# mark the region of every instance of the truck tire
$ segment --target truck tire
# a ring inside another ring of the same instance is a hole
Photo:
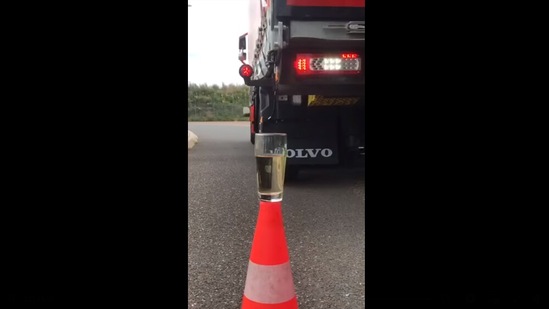
[[[250,140],[252,144],[255,144],[255,132],[258,132],[257,115],[256,113],[256,119],[253,125],[253,133],[252,130],[251,126],[250,128]]]
[[[258,124],[259,120],[258,102],[259,98],[258,94],[259,92],[258,88],[256,87],[254,91],[254,98],[252,102],[254,108],[253,109],[253,120],[254,118],[253,127],[253,132],[252,134],[252,129],[250,126],[250,140],[253,145],[255,145],[255,132],[258,132],[259,128]]]

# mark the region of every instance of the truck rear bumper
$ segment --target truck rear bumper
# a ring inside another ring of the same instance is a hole
[[[335,84],[327,84],[302,85],[304,84],[297,85],[283,84],[279,84],[277,88],[277,94],[282,95],[306,95],[313,94],[317,95],[336,96],[358,96],[363,97],[366,90],[364,84],[356,85],[343,84],[339,85]]]

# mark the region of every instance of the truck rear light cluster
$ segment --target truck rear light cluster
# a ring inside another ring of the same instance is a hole
[[[327,74],[358,74],[361,70],[361,59],[359,55],[355,53],[345,53],[337,55],[313,54],[297,54],[295,64],[295,68],[298,75]]]

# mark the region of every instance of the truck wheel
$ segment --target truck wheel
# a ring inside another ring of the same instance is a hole
[[[299,174],[300,168],[299,166],[293,165],[288,166],[287,164],[285,171],[285,182],[288,181],[290,182],[293,181],[297,180]]]
[[[252,129],[250,126],[250,140],[252,144],[255,144],[255,132],[258,132],[257,120],[256,121],[254,124],[250,124],[253,125],[253,131],[252,133]],[[256,117],[255,119],[257,119]]]

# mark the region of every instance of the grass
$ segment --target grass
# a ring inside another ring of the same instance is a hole
[[[218,116],[211,116],[207,115],[209,116],[190,116],[188,117],[188,121],[247,121],[250,119],[247,117],[227,116],[222,117]]]

